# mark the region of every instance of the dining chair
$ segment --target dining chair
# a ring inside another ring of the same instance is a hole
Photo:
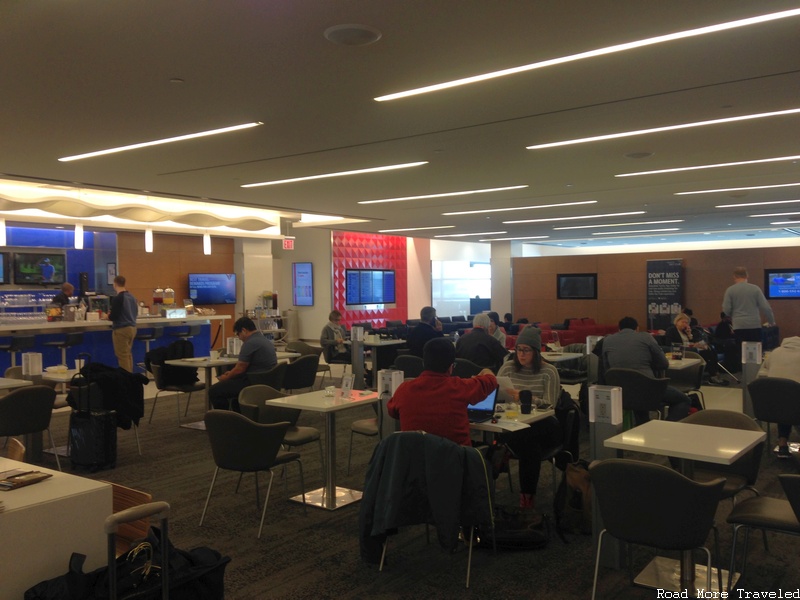
[[[388,416],[386,405],[390,396],[388,391],[384,391],[380,396],[377,403],[373,404],[372,406],[376,413],[376,417],[370,417],[356,420],[351,423],[351,431],[348,456],[347,474],[349,475],[351,466],[353,443],[354,435],[356,434],[368,437],[377,437],[379,441],[383,439],[384,420],[392,418]]]
[[[650,377],[636,370],[625,368],[610,368],[605,371],[605,381],[606,385],[622,387],[622,396],[623,410],[631,411],[635,417],[636,424],[640,424],[645,416],[649,421],[649,413],[657,412],[661,418],[663,407],[662,400],[670,379]]]
[[[236,489],[237,493],[244,472],[253,472],[255,477],[256,505],[260,504],[258,481],[258,471],[269,471],[269,481],[257,536],[260,540],[274,474],[272,468],[296,461],[299,469],[304,509],[305,507],[305,488],[302,465],[299,453],[280,451],[284,435],[289,426],[288,422],[268,424],[257,423],[238,413],[226,410],[211,410],[206,413],[205,423],[214,461],[216,466],[201,517],[199,525],[203,524],[214,487],[220,469],[238,471],[240,475]]]
[[[25,455],[26,449],[23,443],[15,437],[8,437],[6,444],[6,457],[9,459],[21,462],[25,462]]]
[[[420,376],[424,368],[423,359],[418,356],[410,354],[399,354],[395,357],[394,364],[394,368],[403,372],[404,374],[404,378],[414,378]]]
[[[300,390],[306,388],[313,389],[316,379],[319,360],[319,356],[312,354],[299,357],[287,365],[285,371],[281,388],[291,391]]]
[[[321,472],[325,474],[325,458],[319,429],[309,426],[298,426],[297,422],[302,410],[288,407],[282,407],[266,404],[267,400],[284,397],[290,395],[265,385],[258,384],[245,387],[238,396],[241,414],[258,423],[265,424],[288,422],[289,426],[285,432],[282,444],[290,449],[316,441],[319,448],[321,464]]]
[[[36,434],[47,431],[59,471],[61,467],[59,458],[50,428],[50,423],[56,395],[55,390],[50,387],[42,385],[33,385],[13,390],[5,396],[0,397],[0,437],[21,436],[31,434]]]
[[[386,561],[389,537],[398,533],[399,528],[418,524],[435,525],[440,546],[448,551],[453,551],[459,542],[459,530],[468,536],[466,587],[469,588],[475,527],[479,527],[494,539],[489,470],[480,451],[476,448],[463,446],[435,435],[417,431],[395,433],[383,439],[373,455],[367,473],[364,492],[359,509],[358,525],[362,558],[368,562],[379,563],[379,571],[383,571]]]
[[[700,404],[703,409],[705,408],[704,394],[701,390],[705,369],[705,359],[698,353],[687,350],[684,353],[684,359],[699,359],[699,363],[682,369],[670,371],[669,381],[669,385],[677,389],[685,394],[695,393],[700,400]]]
[[[154,398],[148,422],[151,423],[155,408],[159,395],[163,392],[175,392],[178,424],[179,426],[181,421],[180,408],[180,402],[181,394],[188,394],[184,416],[188,415],[188,409],[191,399],[193,393],[205,390],[205,383],[197,381],[193,383],[175,384],[166,383],[164,376],[163,365],[151,363],[151,367],[157,389],[158,390]]]
[[[663,465],[625,459],[608,459],[593,462],[589,468],[594,494],[604,527],[598,537],[592,592],[592,600],[596,595],[602,545],[606,534],[627,543],[629,575],[632,583],[631,564],[631,544],[672,551],[689,551],[700,547],[707,554],[706,589],[711,589],[712,555],[705,545],[710,530],[714,530],[715,552],[719,561],[718,532],[713,522],[725,482],[723,478],[708,482],[696,482]],[[719,585],[722,589],[721,569],[717,569]]]
[[[742,552],[741,565],[738,571],[741,575],[739,582],[745,575],[747,556],[747,547],[750,529],[761,529],[766,537],[766,531],[800,536],[800,474],[778,474],[779,480],[784,490],[787,499],[759,496],[745,500],[736,505],[727,518],[727,522],[733,525],[733,537],[729,573],[737,572],[736,555],[739,531],[743,529],[745,533]],[[730,577],[727,589],[730,595],[732,584]]]
[[[800,424],[800,383],[789,379],[773,377],[758,377],[747,385],[752,403],[754,416],[759,421],[765,423],[767,435],[767,449],[772,449],[770,430],[770,423],[782,423]]]
[[[313,346],[301,341],[291,341],[286,345],[286,350],[290,352],[297,352],[301,354],[301,356],[314,355],[321,358],[323,350],[321,346]],[[322,374],[319,387],[322,388],[326,376],[330,376],[331,370],[330,366],[326,363],[318,362],[317,369],[317,374]]]
[[[149,518],[143,518],[138,520],[120,524],[115,537],[116,551],[116,558],[128,552],[135,543],[147,537],[149,530]],[[131,488],[114,482],[108,482],[112,487],[112,510],[114,514],[130,508],[150,503],[153,497],[150,493]]]
[[[283,388],[284,379],[288,364],[283,361],[267,371],[263,373],[247,374],[248,381],[250,385],[265,385],[273,388],[279,390]]]

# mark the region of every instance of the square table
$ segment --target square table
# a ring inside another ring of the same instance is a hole
[[[112,485],[97,481],[0,457],[0,471],[14,469],[35,470],[51,474],[52,477],[32,485],[0,493],[4,509],[0,516],[0,539],[5,540],[0,546],[0,579],[3,598],[22,598],[26,590],[40,582],[63,574],[67,571],[69,558],[72,552],[78,552],[88,557],[83,569],[87,572],[107,564],[107,540],[104,530],[104,521],[113,511]]]
[[[766,433],[669,421],[653,420],[605,440],[604,445],[609,448],[662,455],[679,459],[679,470],[688,477],[692,477],[692,460],[729,465],[736,461],[766,438]],[[705,566],[695,566],[691,551],[684,551],[680,561],[657,556],[635,579],[635,583],[647,587],[677,591],[696,590],[695,579],[705,579]],[[735,580],[738,574],[723,572],[723,586],[727,575]],[[679,577],[675,569],[679,566]],[[712,584],[717,579],[712,577]]]
[[[352,390],[350,397],[343,397],[338,388],[333,396],[327,396],[325,390],[317,390],[302,394],[266,400],[267,405],[293,408],[321,413],[325,415],[326,445],[326,479],[324,487],[306,493],[307,502],[328,510],[334,510],[360,500],[362,496],[362,491],[336,487],[336,416],[337,412],[354,408],[362,405],[375,403],[378,399],[377,392]],[[291,498],[302,503],[302,495]]]
[[[28,380],[24,379],[20,379],[8,378],[0,377],[0,390],[10,390],[22,387],[33,385],[33,381]]]
[[[560,362],[577,359],[581,358],[585,354],[579,353],[561,352],[559,353],[547,351],[541,353],[542,358],[551,363],[555,363]]]
[[[491,420],[480,423],[470,423],[470,429],[477,431],[496,433],[508,433],[529,427],[531,423],[539,421],[555,415],[554,409],[535,409],[529,414],[524,414],[520,413],[516,419],[507,419],[502,412],[497,414],[504,415],[493,424]]]

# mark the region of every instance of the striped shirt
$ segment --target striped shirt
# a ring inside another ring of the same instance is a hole
[[[559,397],[561,388],[559,374],[555,367],[549,363],[543,362],[539,373],[534,373],[531,367],[522,367],[518,372],[512,359],[503,364],[498,373],[498,377],[505,376],[510,379],[515,389],[519,390],[526,389],[531,391],[536,403],[540,397],[543,403],[555,405]]]

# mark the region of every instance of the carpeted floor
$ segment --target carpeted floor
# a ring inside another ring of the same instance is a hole
[[[570,536],[566,544],[555,535],[545,550],[522,552],[497,552],[477,550],[473,558],[471,588],[464,590],[466,552],[444,553],[436,544],[426,545],[424,527],[409,528],[390,540],[388,566],[381,573],[359,560],[357,528],[358,503],[331,513],[287,501],[283,485],[276,477],[261,540],[256,539],[260,510],[256,505],[252,475],[245,477],[238,495],[234,493],[237,474],[222,472],[203,527],[198,525],[214,466],[205,432],[177,427],[174,396],[161,395],[152,425],[143,420],[140,429],[143,456],[138,456],[133,431],[119,431],[117,468],[85,476],[109,480],[151,492],[155,499],[168,501],[172,505],[171,536],[177,547],[210,546],[231,557],[226,576],[227,597],[233,599],[414,598],[528,598],[569,599],[590,597],[594,563],[591,536]],[[771,535],[769,555],[765,553],[760,536],[751,536],[749,569],[742,587],[748,591],[784,591],[800,589],[800,570],[796,568],[800,542],[796,537]],[[376,440],[355,436],[351,476],[345,475],[351,420],[368,417],[372,410],[367,407],[339,413],[337,432],[338,472],[339,484],[362,489],[365,470]],[[654,598],[655,592],[630,586],[626,571],[600,570],[599,598]],[[770,454],[763,458],[758,488],[765,495],[783,497],[776,474],[798,472],[797,460],[779,461]],[[322,484],[318,450],[314,444],[302,449],[307,489],[318,487]],[[536,503],[543,512],[551,512],[550,467],[544,464]],[[731,505],[727,501],[718,508],[723,558],[727,565],[730,549],[730,529],[724,522]],[[57,443],[65,443],[68,414],[56,414],[51,424]],[[505,475],[497,482],[497,502],[515,504],[518,498],[509,491]],[[204,414],[199,394],[183,421],[200,420]],[[634,570],[641,568],[651,558],[651,551],[637,548],[634,555]],[[324,429],[321,416],[304,412],[300,423]],[[300,491],[296,468],[288,468],[289,494]],[[588,459],[587,432],[582,433],[582,452]],[[48,454],[45,466],[56,464]],[[645,456],[648,460],[663,461],[660,457]],[[146,400],[147,415],[153,399]],[[262,475],[262,498],[266,478]]]

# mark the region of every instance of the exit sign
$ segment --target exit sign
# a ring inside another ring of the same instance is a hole
[[[294,250],[294,245],[295,239],[293,238],[284,238],[283,241],[283,249],[286,250]]]

